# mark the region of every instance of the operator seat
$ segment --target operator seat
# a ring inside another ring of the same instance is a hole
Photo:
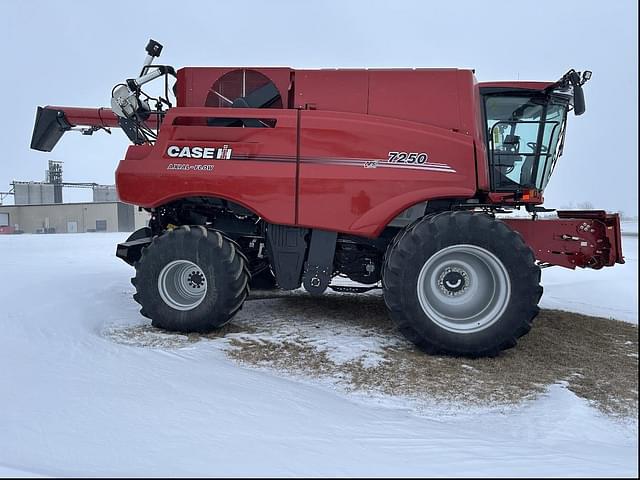
[[[520,175],[520,185],[524,187],[534,187],[533,170],[534,162],[535,164],[536,155],[526,155],[521,168]]]
[[[502,142],[500,150],[493,150],[493,156],[494,180],[497,188],[504,188],[517,186],[519,184],[506,176],[514,169],[516,162],[522,162],[522,156],[519,152],[520,144],[520,136],[508,134]]]

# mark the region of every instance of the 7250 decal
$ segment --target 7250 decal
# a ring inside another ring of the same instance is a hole
[[[421,152],[396,152],[392,151],[388,153],[388,162],[391,163],[418,164],[423,164],[427,163],[428,157],[427,153]]]

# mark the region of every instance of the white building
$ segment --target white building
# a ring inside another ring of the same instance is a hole
[[[114,201],[104,202],[68,203],[55,203],[32,205],[0,205],[0,233],[10,233],[14,231],[21,231],[25,233],[64,233],[105,232],[126,232],[133,231],[146,225],[149,219],[149,214],[145,211],[139,211],[138,207],[120,202]]]

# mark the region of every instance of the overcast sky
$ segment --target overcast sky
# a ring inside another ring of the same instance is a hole
[[[114,183],[114,171],[129,142],[117,129],[111,136],[101,133],[88,137],[67,133],[50,155],[28,149],[37,105],[109,106],[111,86],[139,72],[147,40],[151,37],[164,44],[161,62],[181,66],[404,67],[444,67],[475,68],[478,80],[556,80],[570,68],[593,70],[593,78],[585,87],[587,111],[581,118],[570,115],[564,152],[545,194],[547,207],[558,207],[587,200],[597,207],[637,215],[638,193],[638,33],[636,0],[594,1],[400,1],[193,1],[17,1],[0,0],[0,41],[2,113],[0,117],[0,192],[13,180],[42,180],[48,159],[64,161],[64,180]],[[65,201],[90,199],[90,191],[65,190]]]

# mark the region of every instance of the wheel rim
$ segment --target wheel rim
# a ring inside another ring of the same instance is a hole
[[[177,310],[186,311],[194,309],[204,300],[208,287],[206,276],[200,267],[194,263],[186,260],[175,260],[166,265],[162,270],[158,278],[158,290],[163,301],[169,306]]]
[[[419,301],[423,310],[431,320],[444,329],[457,333],[473,333],[486,329],[498,320],[508,305],[511,285],[508,273],[502,262],[491,252],[475,245],[461,244],[444,248],[428,259],[423,266],[418,277],[417,290]]]

